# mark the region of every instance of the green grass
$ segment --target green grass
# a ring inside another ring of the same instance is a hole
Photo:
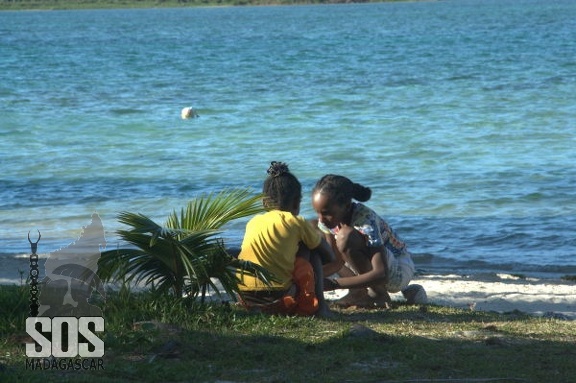
[[[0,381],[13,382],[345,382],[473,382],[488,381],[511,382],[573,382],[576,375],[576,322],[533,317],[517,312],[502,314],[470,311],[432,305],[424,307],[400,305],[392,310],[341,310],[330,320],[302,317],[281,317],[249,313],[233,305],[186,303],[175,304],[167,299],[155,299],[151,293],[136,294],[126,290],[109,295],[103,305],[106,327],[105,333],[99,335],[105,342],[104,371],[26,371],[24,320],[27,316],[27,287],[0,286],[0,305],[3,309],[0,325]],[[159,327],[150,322],[135,328],[133,323],[140,321],[158,321],[166,326]],[[170,349],[168,353],[162,354],[162,347]]]

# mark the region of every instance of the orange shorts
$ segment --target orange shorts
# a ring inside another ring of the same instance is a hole
[[[301,257],[296,257],[292,279],[297,288],[295,296],[289,295],[287,291],[266,291],[243,292],[244,297],[240,297],[241,304],[250,310],[255,310],[270,314],[299,315],[306,316],[315,314],[318,309],[318,300],[315,294],[315,281],[313,269],[310,263],[305,259]]]

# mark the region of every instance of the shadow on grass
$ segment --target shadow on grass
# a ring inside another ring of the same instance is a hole
[[[443,382],[489,381],[508,382],[572,382],[576,373],[575,356],[576,327],[573,322],[538,319],[516,312],[504,314],[468,311],[437,306],[416,307],[400,305],[392,310],[335,310],[335,318],[328,320],[294,317],[279,317],[248,313],[233,307],[219,305],[192,312],[182,313],[167,326],[148,328],[144,326],[137,327],[118,313],[108,311],[106,318],[109,325],[103,338],[105,343],[104,370],[92,371],[31,371],[25,368],[24,335],[21,328],[9,330],[0,343],[0,382],[275,382]],[[175,315],[173,308],[154,306],[139,318],[156,324],[152,309],[156,309],[158,315]]]
[[[376,332],[356,333],[351,330],[319,342],[301,341],[284,336],[215,334],[211,332],[191,331],[168,341],[174,345],[168,354],[156,354],[163,344],[155,342],[142,349],[126,350],[108,350],[105,359],[105,370],[92,372],[26,371],[12,367],[3,373],[7,381],[49,382],[53,381],[146,382],[340,382],[434,381],[445,379],[463,382],[474,379],[496,379],[501,382],[572,382],[575,371],[572,363],[574,351],[571,345],[536,340],[516,344],[512,342],[491,343],[474,339],[434,339],[418,336],[398,336]],[[545,353],[535,351],[544,349]]]

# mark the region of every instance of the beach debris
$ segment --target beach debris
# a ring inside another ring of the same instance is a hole
[[[191,107],[186,107],[182,109],[181,114],[182,119],[186,119],[195,118],[199,117],[199,116],[195,110]]]

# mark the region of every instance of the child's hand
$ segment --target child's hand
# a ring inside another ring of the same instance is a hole
[[[328,278],[324,278],[323,289],[323,291],[332,291],[340,288],[339,284],[338,283],[335,279]]]

